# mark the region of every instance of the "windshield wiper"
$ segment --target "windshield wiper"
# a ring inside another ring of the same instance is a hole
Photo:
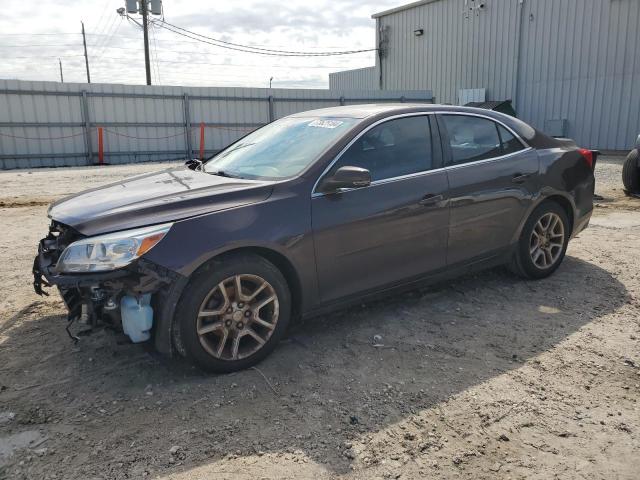
[[[206,173],[229,178],[242,178],[241,176],[237,175],[231,174],[222,170],[217,170],[219,171],[210,171]]]

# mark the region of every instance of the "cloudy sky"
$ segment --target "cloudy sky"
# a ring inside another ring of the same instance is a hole
[[[65,82],[86,82],[80,25],[82,19],[86,29],[92,82],[145,84],[143,44],[141,29],[116,13],[116,9],[124,5],[124,0],[41,0],[35,3],[21,0],[3,0],[0,21],[0,78],[59,81],[58,58],[62,59]],[[284,50],[325,51],[370,49],[375,47],[375,24],[370,14],[407,2],[400,0],[315,0],[209,1],[163,0],[166,22],[209,36],[236,43]],[[265,87],[273,75],[273,87],[328,88],[328,72],[374,65],[374,51],[346,56],[306,58],[272,57],[227,50],[185,38],[156,26],[151,29],[152,83],[166,85],[187,85]]]

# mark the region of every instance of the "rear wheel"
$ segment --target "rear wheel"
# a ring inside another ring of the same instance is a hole
[[[622,177],[624,188],[626,192],[635,194],[640,193],[640,170],[638,162],[639,153],[639,149],[633,149],[628,155],[623,165]]]
[[[544,278],[552,274],[559,266],[564,258],[570,234],[570,225],[567,214],[561,206],[551,201],[545,201],[534,210],[525,224],[511,266],[513,271],[524,278],[537,279]]]
[[[290,294],[286,280],[275,266],[263,258],[256,255],[238,255],[215,261],[192,279],[176,312],[176,319],[179,323],[180,339],[187,357],[204,369],[213,372],[230,372],[247,368],[259,362],[273,350],[288,326],[291,308]]]

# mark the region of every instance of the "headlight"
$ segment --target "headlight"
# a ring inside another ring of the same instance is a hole
[[[124,267],[151,249],[164,237],[171,227],[172,223],[124,231],[92,237],[77,241],[69,245],[64,251],[60,257],[56,267],[57,272],[83,272],[108,271]]]

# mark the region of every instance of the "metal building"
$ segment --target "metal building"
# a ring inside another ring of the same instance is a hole
[[[374,90],[378,89],[378,82],[376,74],[376,67],[368,67],[364,68],[356,69],[329,74],[329,80],[330,90]]]
[[[582,146],[607,150],[629,150],[640,131],[640,0],[423,0],[373,15],[375,20],[379,52],[375,67],[366,79],[357,77],[360,82],[374,82],[379,89],[430,89],[437,103],[462,103],[472,93],[473,101],[512,99],[518,117],[553,135],[573,137]],[[338,72],[331,75],[331,84],[347,88],[351,73]]]

